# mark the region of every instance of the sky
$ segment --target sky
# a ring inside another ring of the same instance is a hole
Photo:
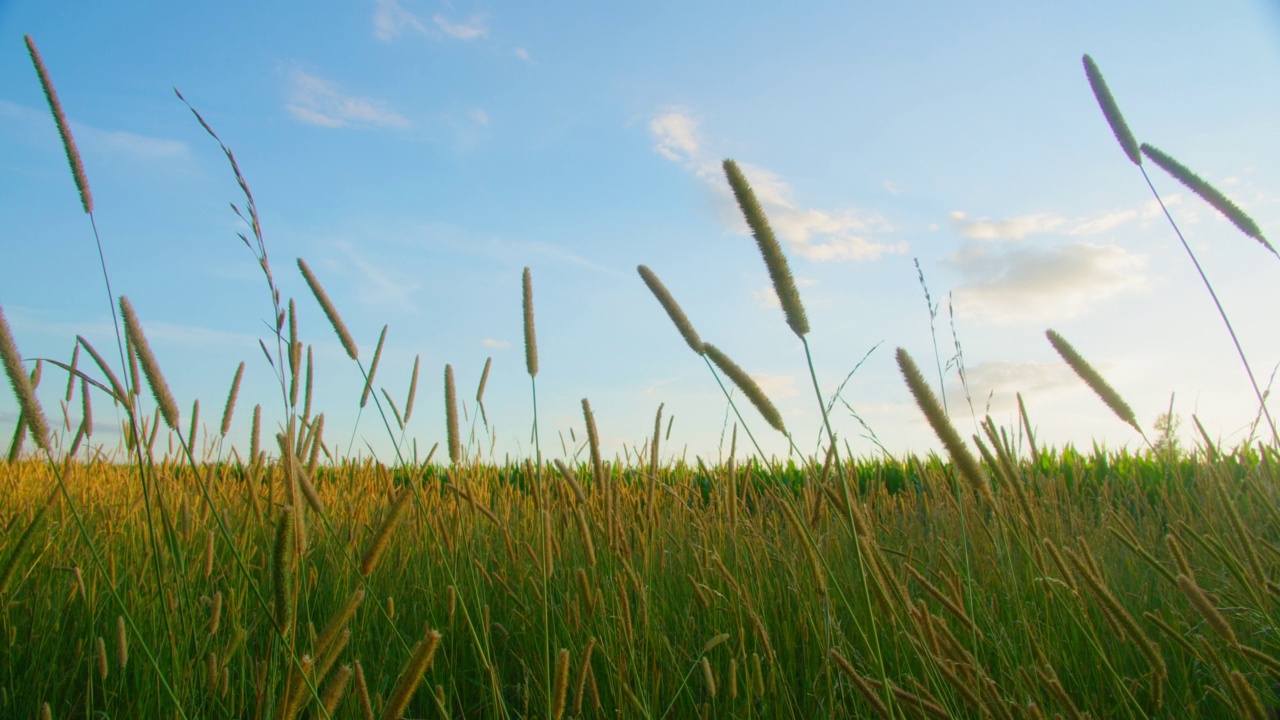
[[[257,202],[272,272],[284,297],[297,300],[300,338],[314,349],[316,411],[326,413],[325,444],[335,455],[395,459],[393,437],[425,453],[445,436],[443,367],[454,367],[468,452],[494,462],[531,456],[534,409],[524,355],[521,274],[531,268],[539,361],[536,414],[545,458],[584,457],[583,398],[590,399],[605,455],[635,458],[663,406],[664,460],[724,459],[735,421],[715,377],[685,343],[635,270],[644,263],[660,277],[701,335],[744,367],[779,408],[800,455],[815,454],[822,424],[802,342],[787,326],[759,252],[734,202],[720,165],[728,157],[743,167],[787,255],[812,327],[807,337],[817,378],[839,437],[858,456],[931,452],[940,446],[903,382],[893,355],[902,346],[916,359],[964,437],[984,415],[1015,429],[1020,391],[1041,445],[1142,449],[1144,442],[1071,373],[1044,337],[1050,327],[1065,336],[1129,402],[1148,436],[1172,404],[1183,443],[1194,443],[1191,414],[1228,446],[1248,439],[1259,407],[1230,339],[1193,265],[1100,113],[1080,62],[1086,52],[1099,64],[1134,133],[1203,175],[1280,241],[1280,5],[1261,2],[900,3],[796,2],[517,3],[408,0],[288,3],[58,3],[0,0],[0,302],[24,357],[69,360],[77,334],[117,358],[98,252],[22,36],[30,33],[46,62],[83,157],[113,291],[130,298],[187,422],[200,400],[200,452],[214,458],[247,446],[253,404],[261,404],[268,430],[285,416],[278,381],[258,342],[272,338],[270,293],[230,203],[245,204],[225,157],[172,90],[178,88],[232,149]],[[1215,288],[1261,385],[1280,364],[1275,316],[1280,261],[1149,162],[1151,177]],[[415,356],[422,362],[414,410],[405,432],[388,433],[372,401],[360,412],[364,376],[343,350],[295,265],[300,256],[312,267],[350,329],[367,369],[384,324],[390,328],[374,381],[404,410]],[[731,394],[764,453],[785,458],[789,444],[736,391]],[[120,445],[119,413],[99,394],[92,443],[109,451]],[[46,366],[39,398],[61,428],[66,373]],[[226,393],[239,362],[247,366],[230,434],[217,442]],[[12,437],[18,402],[0,392],[0,439]],[[487,358],[493,359],[480,420],[474,397]],[[64,411],[73,428],[80,418],[78,397]]]

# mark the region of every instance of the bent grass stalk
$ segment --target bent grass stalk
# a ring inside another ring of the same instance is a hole
[[[1122,421],[1130,425],[1145,438],[1144,434],[1136,419],[1134,412],[1118,393],[1103,378],[1075,349],[1068,341],[1055,331],[1051,329],[1046,331],[1046,336],[1053,347],[1067,364]]]
[[[1280,436],[1265,399],[1233,327],[1218,297],[1186,239],[1154,186],[1141,160],[1144,154],[1213,206],[1247,235],[1256,239],[1268,250],[1280,257],[1263,236],[1256,223],[1221,193],[1173,158],[1146,143],[1139,148],[1096,65],[1086,54],[1083,58],[1087,76],[1103,113],[1126,154],[1141,172],[1146,183],[1196,269],[1226,327],[1253,389],[1261,411],[1266,418],[1272,433],[1272,441],[1280,444]]]

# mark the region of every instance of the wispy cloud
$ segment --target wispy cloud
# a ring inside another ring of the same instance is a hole
[[[972,218],[964,211],[952,211],[949,216],[951,226],[964,237],[974,240],[994,241],[999,240],[1022,240],[1030,236],[1052,234],[1073,237],[1088,237],[1106,233],[1134,220],[1150,220],[1162,213],[1156,201],[1149,201],[1139,209],[1115,209],[1069,219],[1059,214],[1048,212],[1033,213],[994,220],[986,217]],[[1166,199],[1166,204],[1172,207],[1180,204],[1181,197],[1175,194]]]
[[[128,158],[134,161],[152,164],[170,164],[187,161],[192,157],[190,148],[185,142],[120,130],[107,130],[72,120],[72,133],[80,149],[87,155],[101,154]],[[53,122],[47,110],[43,108],[37,109],[0,99],[0,117],[9,117],[34,128],[53,128]],[[57,142],[56,133],[51,133],[46,136],[51,144]]]
[[[493,349],[508,349],[511,345],[510,341],[487,338],[481,341],[481,345],[486,348]]]
[[[184,161],[192,157],[188,144],[180,141],[148,136],[121,130],[110,131],[102,130],[76,123],[72,126],[80,145],[89,150],[98,149],[104,152],[117,153],[129,156],[137,160],[147,162]]]
[[[943,261],[960,275],[962,283],[955,291],[956,310],[963,316],[996,322],[1074,318],[1096,302],[1144,284],[1145,257],[1116,246],[1079,241],[1068,244],[1051,246],[970,242]]]
[[[513,51],[517,58],[525,62],[532,62],[530,54],[526,48],[522,47],[518,47]]]
[[[395,270],[381,267],[368,258],[356,245],[345,240],[335,243],[335,247],[346,257],[347,267],[355,271],[361,280],[358,285],[357,298],[363,303],[374,306],[392,305],[402,312],[417,312],[417,307],[413,300],[413,294],[422,284],[405,278],[395,277],[399,274]]]
[[[439,38],[444,37],[467,41],[485,37],[488,33],[488,14],[476,14],[463,21],[450,20],[442,13],[434,13],[428,22],[396,0],[375,0],[375,8],[373,18],[373,26],[374,38],[384,42],[388,42],[397,38],[407,30],[426,36]]]
[[[487,36],[488,30],[486,25],[488,16],[483,14],[474,15],[466,21],[460,22],[452,22],[439,13],[435,13],[431,19],[439,30],[445,34],[456,39],[465,40],[472,40]]]
[[[806,207],[795,199],[789,185],[773,172],[745,163],[739,163],[777,235],[787,242],[790,251],[815,262],[856,260],[865,261],[875,260],[885,254],[906,252],[906,242],[886,242],[872,237],[893,232],[891,224],[879,213],[855,208],[828,210]],[[716,195],[720,218],[730,230],[744,234],[748,231],[721,171],[721,162],[702,146],[698,131],[698,121],[685,111],[671,110],[652,117],[648,126],[656,151],[667,159],[682,166],[708,185]]]
[[[299,121],[317,126],[335,128],[361,125],[379,127],[404,128],[410,125],[408,120],[389,108],[382,101],[347,94],[341,91],[336,84],[295,67],[289,73],[289,84],[285,108]]]
[[[375,8],[373,20],[375,38],[382,41],[387,42],[400,36],[406,28],[425,34],[429,33],[428,28],[417,16],[407,10],[394,0],[375,0]]]

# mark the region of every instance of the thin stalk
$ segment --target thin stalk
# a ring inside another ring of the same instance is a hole
[[[1266,404],[1264,397],[1232,325],[1216,293],[1204,272],[1198,260],[1150,179],[1144,165],[1138,165],[1145,180],[1182,245],[1188,254],[1213,301],[1215,306],[1229,333],[1236,351],[1245,369],[1257,400],[1271,430],[1274,443],[1280,444],[1280,434]]]

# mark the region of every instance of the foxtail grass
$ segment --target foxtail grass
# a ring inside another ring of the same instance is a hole
[[[282,633],[287,633],[292,624],[293,600],[293,569],[296,556],[294,545],[294,533],[296,524],[293,518],[295,510],[294,506],[283,506],[280,511],[276,523],[271,562],[271,582],[274,614],[277,625]]]
[[[126,297],[122,296],[119,301],[126,333],[137,357],[145,377],[167,426],[174,431],[179,431],[179,413],[177,405],[154,357],[132,305]]]
[[[1051,329],[1046,331],[1046,336],[1053,347],[1067,364],[1112,411],[1121,420],[1143,434],[1133,411],[1120,395],[1105,380],[1075,349],[1068,341],[1055,331]]]
[[[233,380],[225,405],[220,428],[220,435],[225,438],[230,429],[233,415],[245,367],[243,360],[239,365],[235,374]]]
[[[787,431],[779,412],[755,380],[717,347],[709,343],[704,343],[702,347],[706,356],[745,394],[769,425],[786,436]]]
[[[1266,241],[1256,223],[1221,193],[1173,158],[1146,143],[1139,148],[1091,57],[1084,55],[1086,72],[1103,112],[1129,158],[1139,168],[1147,185],[1195,267],[1226,328],[1253,390],[1261,413],[1267,419],[1273,442],[1280,443],[1280,434],[1233,326],[1213,287],[1186,239],[1151,180],[1141,160],[1141,153],[1145,155],[1207,201],[1247,235],[1256,239],[1275,255],[1275,249]]]
[[[525,356],[527,373],[534,378],[538,372],[538,357],[534,318],[533,295],[530,269],[526,267],[523,272],[522,279],[522,299]]]
[[[414,365],[411,376],[410,384],[403,414],[403,424],[407,425],[411,416],[415,401],[419,374],[420,355],[415,355]]]
[[[1099,68],[1089,54],[1085,54],[1082,59],[1088,80],[1098,103],[1118,143],[1133,164],[1141,166],[1142,162],[1138,144],[1127,124]]]
[[[410,658],[402,670],[384,708],[381,720],[399,720],[416,691],[427,668],[430,664],[442,638],[441,634],[428,628],[419,643],[414,647]]]
[[[24,368],[7,320],[0,308],[0,360],[4,362],[5,372],[20,407],[25,426],[29,428],[38,446],[47,452],[50,448],[48,424],[34,391],[31,380]]]
[[[321,307],[338,337],[343,347],[350,359],[358,362],[358,349],[350,333],[334,305],[308,265],[302,258],[297,258],[297,265],[313,295]]]
[[[655,273],[644,265],[639,265],[637,269],[639,274],[647,286],[662,306],[685,341],[693,351],[699,355],[703,354],[703,344],[698,334],[681,308]]]
[[[375,348],[374,356],[368,371],[359,406],[361,408],[365,407],[372,389],[374,380],[387,334],[388,326],[384,325]]]
[[[93,214],[93,199],[80,155],[57,93],[41,56],[32,38],[28,35],[24,35],[24,40],[58,130],[76,187],[79,193],[83,210],[87,214]]]
[[[1215,187],[1165,152],[1144,142],[1141,146],[1142,153],[1153,162],[1217,210],[1247,236],[1256,240],[1268,251],[1280,258],[1275,249],[1267,240],[1254,220],[1238,206]]]
[[[783,309],[788,325],[796,335],[802,337],[809,332],[809,323],[786,258],[751,187],[735,161],[727,158],[722,164],[730,186],[748,225],[752,232],[769,273],[776,293]]]
[[[405,487],[389,508],[378,529],[368,545],[360,564],[360,574],[366,577],[372,573],[387,546],[391,534],[407,507],[413,495],[412,487]]]
[[[459,425],[453,369],[450,364],[446,364],[444,376],[445,393],[446,425],[449,457],[452,464],[456,466],[461,460],[461,451]]]
[[[993,506],[995,502],[988,479],[944,412],[942,407],[925,380],[918,367],[904,348],[897,348],[897,361],[906,383],[921,410],[948,453],[960,474],[969,482],[976,494]]]

